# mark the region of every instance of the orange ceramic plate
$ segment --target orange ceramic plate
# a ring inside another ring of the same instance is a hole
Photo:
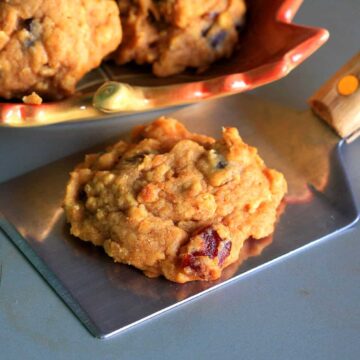
[[[104,64],[101,69],[96,70],[90,74],[80,83],[77,95],[65,100],[41,105],[28,105],[16,103],[0,103],[0,125],[19,127],[37,126],[69,121],[85,121],[106,118],[112,114],[147,111],[152,109],[194,102],[227,95],[252,89],[274,81],[285,76],[321,46],[328,38],[329,34],[325,29],[301,26],[290,23],[303,0],[249,0],[248,5],[248,17],[238,48],[231,58],[214,64],[206,73],[200,75],[187,73],[165,79],[155,78],[143,68],[131,66],[115,66],[111,64]],[[98,92],[93,91],[106,82]]]

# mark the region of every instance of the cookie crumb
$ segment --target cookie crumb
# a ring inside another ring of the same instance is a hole
[[[22,100],[25,104],[37,105],[41,105],[43,101],[43,99],[35,92],[30,93],[32,94],[23,97]]]

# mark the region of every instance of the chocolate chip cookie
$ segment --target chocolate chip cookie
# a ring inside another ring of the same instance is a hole
[[[238,41],[238,30],[243,25],[246,9],[244,0],[164,0],[160,1],[144,0],[118,0],[124,32],[124,39],[117,52],[115,58],[120,65],[133,60],[139,64],[151,63],[155,76],[168,76],[181,72],[188,67],[204,70],[212,63],[221,58],[230,57]]]
[[[149,125],[139,127],[134,131],[132,143],[120,141],[102,153],[88,155],[85,159],[71,174],[71,178],[67,186],[64,206],[67,218],[71,225],[71,233],[81,239],[103,247],[115,261],[135,266],[151,277],[162,275],[175,282],[182,283],[194,280],[214,280],[220,277],[223,269],[238,260],[245,241],[250,238],[261,239],[273,232],[278,207],[286,191],[287,185],[282,174],[265,166],[256,149],[244,143],[235,128],[223,128],[222,139],[217,141],[210,137],[191,133],[175,119],[161,118]]]
[[[113,0],[29,0],[25,1],[17,0],[0,0],[0,96],[7,99],[31,94],[33,91],[46,98],[58,99],[66,95],[72,94],[79,79],[86,73],[100,64],[102,59],[117,48],[121,40],[122,33],[117,3]]]

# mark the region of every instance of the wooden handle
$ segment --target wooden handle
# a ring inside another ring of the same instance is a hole
[[[347,63],[309,99],[309,103],[314,112],[333,127],[340,136],[350,141],[360,136],[360,51]]]

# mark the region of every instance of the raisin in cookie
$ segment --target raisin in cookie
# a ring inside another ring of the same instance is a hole
[[[8,98],[21,97],[34,91],[42,96],[56,99],[73,93],[77,82],[85,73],[98,66],[104,57],[117,48],[121,40],[121,29],[118,6],[114,0],[31,0],[24,1],[18,0],[0,0],[0,97]]]
[[[106,251],[115,261],[135,266],[151,277],[163,275],[170,280],[181,283],[196,280],[214,280],[220,277],[223,269],[238,260],[244,243],[248,238],[261,239],[273,232],[278,207],[286,191],[286,182],[282,174],[265,166],[256,149],[244,143],[235,128],[224,128],[222,139],[217,141],[209,137],[191,133],[181,124],[174,119],[160,118],[151,124],[137,128],[134,134],[132,143],[120,141],[102,153],[89,155],[72,173],[67,187],[64,205],[67,218],[71,225],[71,233],[81,239],[104,247]]]
[[[139,64],[150,63],[153,67],[153,72],[158,76],[169,76],[180,72],[189,67],[204,69],[217,60],[231,55],[238,40],[238,28],[243,24],[246,8],[244,0],[165,0],[161,1],[143,0],[118,0],[124,31],[124,39],[116,55],[117,63],[122,64],[133,60]]]

